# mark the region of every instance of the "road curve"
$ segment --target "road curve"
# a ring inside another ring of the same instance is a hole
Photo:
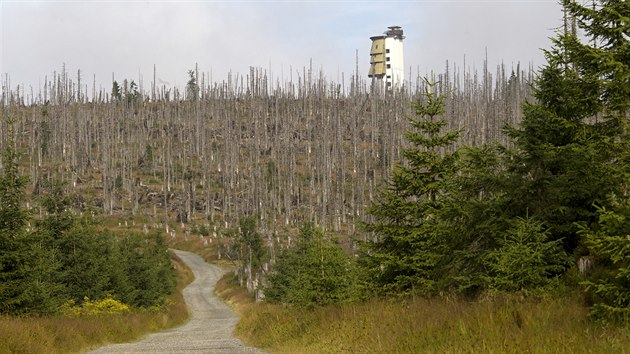
[[[207,264],[202,258],[195,254],[183,251],[175,250],[176,254],[190,267],[196,279],[184,289],[183,294],[190,313],[190,320],[185,325],[157,333],[151,334],[137,342],[131,343],[107,345],[91,352],[96,354],[127,353],[257,353],[264,353],[256,348],[245,347],[241,341],[233,337],[232,333],[238,320],[233,311],[214,295],[214,288],[216,283],[226,271],[214,265]]]

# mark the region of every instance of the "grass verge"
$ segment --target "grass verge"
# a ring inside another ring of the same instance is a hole
[[[0,321],[0,353],[59,353],[82,352],[105,344],[127,342],[138,338],[150,332],[172,327],[182,324],[187,320],[188,314],[182,293],[183,288],[193,280],[192,271],[180,260],[174,254],[173,262],[178,271],[178,281],[177,292],[168,298],[168,306],[164,311],[154,312],[136,310],[126,315],[118,315],[80,318],[54,317],[34,317],[20,318],[1,316]]]
[[[254,294],[249,293],[246,288],[239,286],[237,279],[232,272],[228,272],[218,281],[215,287],[215,294],[221,298],[236,311],[238,315],[242,317],[244,315],[249,314],[252,309],[256,306]]]
[[[276,353],[630,353],[630,328],[605,328],[589,320],[581,300],[575,297],[567,297],[538,301],[509,297],[476,302],[448,299],[409,299],[397,301],[373,300],[364,303],[335,306],[304,310],[269,304],[253,304],[253,299],[236,286],[229,273],[220,283],[217,293],[236,308],[242,316],[235,333],[246,343]]]

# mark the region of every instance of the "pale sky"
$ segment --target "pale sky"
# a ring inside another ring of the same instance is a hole
[[[225,80],[228,72],[247,74],[251,66],[272,70],[274,77],[288,79],[292,68],[294,77],[312,62],[316,70],[321,69],[328,79],[339,83],[344,72],[346,84],[355,70],[355,54],[358,49],[359,71],[366,78],[369,65],[370,36],[380,35],[391,25],[401,26],[406,37],[404,41],[406,78],[411,67],[413,77],[434,71],[442,73],[446,60],[461,65],[480,67],[487,48],[491,72],[495,72],[496,63],[503,62],[510,68],[518,62],[525,66],[532,62],[536,68],[545,63],[541,48],[548,48],[551,43],[549,39],[561,25],[562,13],[557,0],[445,0],[387,1],[208,1],[117,1],[111,0],[89,1],[28,1],[0,0],[0,73],[9,75],[12,89],[19,85],[36,89],[46,76],[60,70],[63,64],[75,80],[78,68],[91,91],[94,75],[97,87],[111,88],[112,73],[119,82],[126,78],[136,80],[142,74],[146,90],[151,82],[155,63],[159,80],[170,85],[184,86],[188,71],[197,63],[201,72],[212,72],[213,81]]]

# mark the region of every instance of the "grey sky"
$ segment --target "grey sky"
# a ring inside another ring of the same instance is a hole
[[[480,67],[487,47],[491,67],[502,61],[509,67],[518,62],[540,66],[545,62],[540,48],[548,48],[555,29],[561,24],[562,12],[556,0],[349,1],[26,1],[0,0],[1,42],[0,73],[9,73],[12,88],[21,85],[37,87],[44,77],[60,70],[63,62],[71,76],[80,68],[84,81],[91,86],[95,74],[98,87],[110,88],[112,72],[119,81],[126,78],[137,80],[140,72],[146,85],[152,80],[153,65],[157,65],[157,75],[162,81],[181,86],[186,82],[186,72],[198,63],[200,71],[212,73],[214,81],[224,80],[229,72],[248,74],[250,66],[271,69],[275,77],[288,79],[291,67],[294,74],[308,66],[311,59],[315,68],[321,69],[330,80],[338,81],[345,72],[346,82],[355,70],[355,50],[358,50],[360,73],[366,76],[369,63],[370,36],[381,34],[389,25],[401,25],[405,33],[405,65],[414,75],[443,70],[445,59],[461,65],[465,56],[467,65]]]

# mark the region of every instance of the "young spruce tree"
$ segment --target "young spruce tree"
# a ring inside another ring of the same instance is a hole
[[[2,174],[0,181],[0,313],[23,315],[28,314],[48,314],[56,312],[62,300],[61,293],[62,287],[56,280],[55,275],[59,268],[57,254],[46,238],[37,233],[27,231],[26,227],[29,220],[29,213],[22,205],[25,199],[24,189],[29,179],[19,173],[19,154],[15,147],[12,122],[9,122],[9,143],[2,154]]]
[[[0,178],[0,307],[0,313],[20,313],[23,306],[23,281],[22,266],[25,260],[22,252],[23,240],[26,234],[26,224],[28,220],[28,214],[22,206],[25,197],[24,190],[28,178],[20,175],[18,168],[18,159],[19,155],[15,149],[13,137],[12,123],[9,121],[9,144],[2,153],[2,174]]]
[[[364,224],[365,230],[371,233],[372,241],[364,243],[360,262],[366,269],[370,277],[374,282],[375,290],[393,294],[398,294],[411,292],[430,293],[436,290],[436,281],[441,278],[441,265],[449,251],[443,228],[439,227],[440,221],[438,215],[442,206],[448,180],[453,174],[457,153],[445,151],[458,139],[459,131],[443,131],[448,122],[440,117],[444,112],[444,96],[438,96],[434,91],[435,83],[428,83],[424,99],[414,104],[417,118],[409,120],[413,130],[406,133],[405,137],[412,145],[403,151],[404,163],[397,165],[387,188],[381,192],[378,200],[369,210],[372,219]]]
[[[617,201],[610,210],[603,208],[599,210],[599,219],[597,224],[591,228],[584,227],[581,232],[585,239],[592,256],[597,264],[598,271],[594,272],[584,284],[591,304],[591,314],[595,319],[622,324],[630,324],[630,205],[630,199],[626,197]]]
[[[577,19],[577,23],[584,36],[566,36],[562,42],[570,69],[581,79],[589,82],[592,91],[590,96],[594,107],[595,126],[602,142],[599,147],[606,158],[606,174],[600,176],[606,197],[592,200],[596,221],[581,222],[578,234],[585,245],[585,250],[595,262],[594,269],[585,283],[592,306],[591,313],[595,318],[630,325],[630,134],[629,130],[630,118],[630,2],[621,0],[599,0],[595,6],[582,6],[577,1],[564,0],[566,11]],[[581,41],[585,37],[591,41]]]
[[[361,298],[355,264],[350,256],[346,255],[334,238],[317,229],[311,224],[305,224],[301,229],[295,245],[283,251],[279,256],[272,272],[268,278],[268,283],[264,291],[265,297],[268,301],[282,303],[305,308],[347,302]]]
[[[582,33],[560,33],[550,50],[545,51],[547,61],[535,83],[534,94],[537,102],[524,104],[524,118],[519,129],[507,129],[514,143],[515,149],[510,164],[510,194],[512,198],[507,208],[513,216],[520,217],[529,214],[543,221],[549,228],[551,240],[562,240],[566,252],[578,256],[585,252],[578,232],[578,223],[590,224],[597,221],[596,204],[606,204],[607,196],[616,191],[624,181],[617,171],[619,159],[625,149],[623,141],[627,135],[628,111],[630,96],[628,29],[628,2],[617,0],[602,0],[593,8],[581,6],[574,1],[566,0],[564,5],[569,17],[575,17]],[[582,35],[588,40],[582,42]]]

